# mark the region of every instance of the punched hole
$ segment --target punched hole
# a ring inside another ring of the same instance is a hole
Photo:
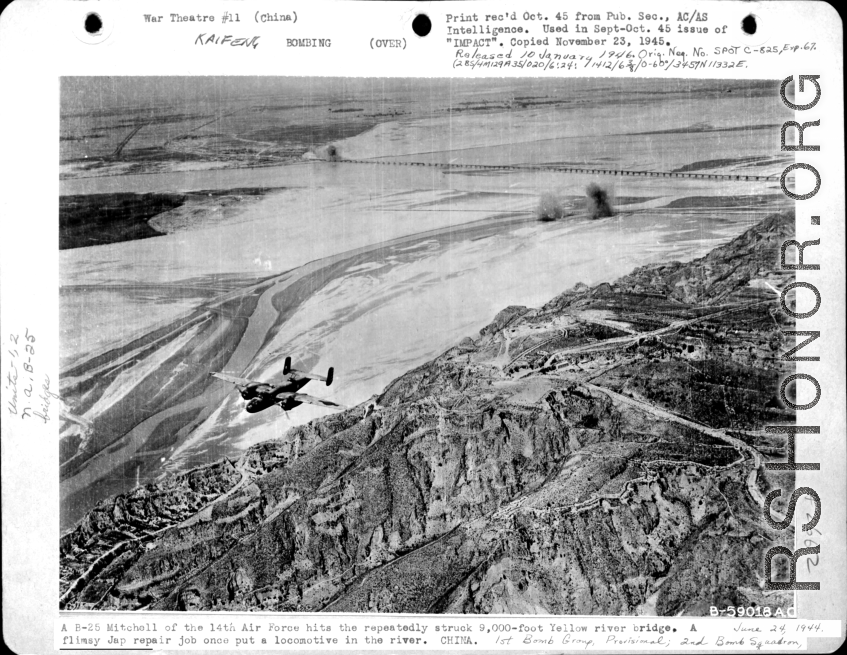
[[[431,22],[429,18],[426,14],[419,14],[413,19],[412,28],[417,36],[424,37],[430,33],[431,29]]]
[[[751,35],[755,34],[757,30],[757,23],[756,19],[754,15],[750,14],[743,19],[741,25],[742,29],[746,34]]]
[[[94,35],[98,34],[102,28],[102,21],[100,17],[95,13],[89,13],[85,19],[85,29],[89,34]]]

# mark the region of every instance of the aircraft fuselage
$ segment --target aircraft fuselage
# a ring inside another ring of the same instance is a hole
[[[243,399],[248,401],[245,408],[248,413],[256,413],[276,405],[287,411],[298,406],[302,403],[291,398],[276,399],[277,394],[284,393],[296,393],[309,382],[310,378],[303,375],[296,371],[292,371],[282,377],[279,384],[275,386],[264,384],[250,384],[240,388],[240,393]]]

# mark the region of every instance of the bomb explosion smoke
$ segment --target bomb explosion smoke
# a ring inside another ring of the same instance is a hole
[[[596,219],[613,216],[615,212],[611,206],[608,192],[596,183],[591,183],[586,188],[586,193],[588,200],[588,210],[592,218]]]
[[[555,220],[560,218],[564,218],[567,214],[565,205],[562,199],[554,193],[544,193],[540,199],[536,211],[537,218],[540,220]]]

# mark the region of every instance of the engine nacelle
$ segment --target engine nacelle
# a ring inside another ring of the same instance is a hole
[[[255,389],[256,385],[248,385],[239,390],[241,397],[245,400],[249,400],[255,397],[256,393]]]

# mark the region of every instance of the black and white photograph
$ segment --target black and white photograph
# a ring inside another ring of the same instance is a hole
[[[794,435],[766,428],[794,423],[809,388],[795,389],[795,364],[781,356],[808,338],[796,334],[794,274],[780,263],[797,261],[794,202],[782,191],[780,177],[797,154],[779,149],[780,127],[796,115],[780,100],[781,75],[766,79],[616,78],[280,77],[262,76],[63,76],[59,81],[59,378],[52,389],[59,432],[59,609],[134,612],[302,612],[710,617],[717,608],[754,606],[780,617],[794,611],[794,592],[770,589],[767,581],[794,581],[790,558],[765,556],[796,541],[786,518],[795,472],[766,467],[794,452]]]

